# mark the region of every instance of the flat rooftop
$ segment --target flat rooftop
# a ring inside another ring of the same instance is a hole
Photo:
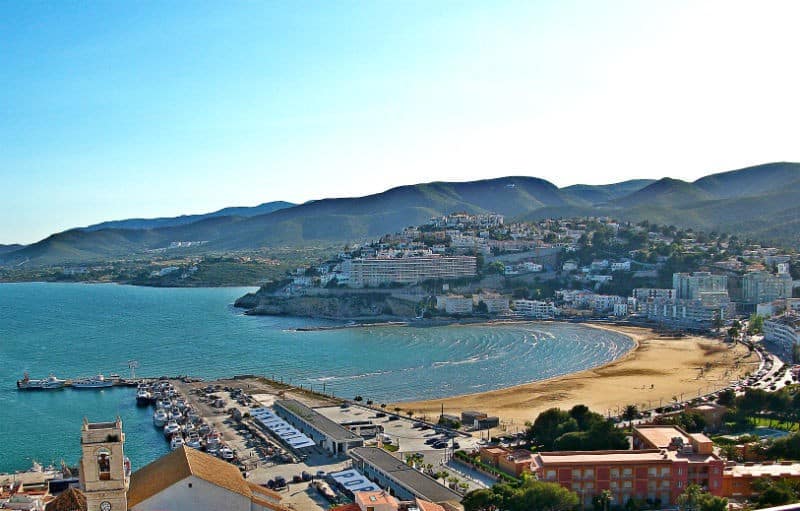
[[[378,469],[421,498],[435,503],[447,501],[461,502],[462,496],[436,482],[435,480],[412,468],[382,449],[370,447],[357,447],[349,450],[350,456],[356,459],[362,460]]]
[[[362,438],[344,427],[297,400],[276,400],[274,404],[288,411],[311,425],[321,433],[326,436],[336,441],[341,441],[339,442],[362,440]]]
[[[729,467],[725,467],[724,473],[732,475],[734,477],[759,477],[766,476],[777,477],[800,476],[800,463],[788,463],[784,464],[778,463],[772,463],[770,464],[736,465]]]
[[[539,467],[544,467],[548,465],[560,465],[571,464],[580,465],[596,463],[599,464],[613,464],[670,462],[669,457],[662,454],[660,450],[656,449],[651,449],[647,450],[637,450],[627,451],[623,450],[601,451],[578,451],[546,452],[535,454],[533,458],[533,463]]]
[[[683,432],[675,426],[658,426],[644,425],[633,428],[638,432],[638,434],[657,449],[666,449],[670,444],[674,437],[680,437],[683,441],[684,445],[690,444],[690,438]]]

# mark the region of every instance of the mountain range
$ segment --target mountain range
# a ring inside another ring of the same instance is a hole
[[[693,182],[667,178],[656,180],[641,179],[606,185],[576,185],[560,188],[547,181],[533,177],[515,176],[467,182],[436,182],[396,187],[381,193],[356,198],[322,199],[296,205],[284,202],[267,203],[251,208],[227,208],[213,213],[169,218],[120,220],[64,231],[33,244],[8,250],[0,249],[0,263],[13,264],[26,261],[30,264],[48,264],[89,261],[124,256],[165,247],[172,241],[206,241],[202,249],[216,252],[254,249],[279,245],[299,245],[323,242],[338,243],[375,238],[385,233],[420,224],[435,216],[457,211],[472,213],[495,212],[503,214],[510,220],[536,220],[541,218],[592,215],[607,215],[624,220],[645,220],[707,230],[718,230],[786,246],[800,246],[800,163],[780,162],[709,175]]]

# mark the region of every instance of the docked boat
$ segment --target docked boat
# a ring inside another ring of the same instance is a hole
[[[164,428],[164,435],[168,438],[176,434],[176,433],[180,433],[181,429],[180,425],[179,425],[174,421],[169,421]]]
[[[101,374],[94,377],[81,379],[73,381],[71,385],[73,389],[90,389],[107,388],[113,386],[113,381],[106,378]]]
[[[17,388],[20,390],[56,390],[64,388],[67,380],[59,379],[52,374],[44,379],[30,379],[28,373],[24,373],[23,379],[17,381]]]
[[[200,449],[202,446],[201,437],[196,433],[190,433],[186,442],[186,445],[195,449]]]
[[[157,427],[164,427],[168,419],[167,413],[163,409],[159,409],[154,412],[153,417],[153,424]]]
[[[152,395],[151,395],[150,391],[145,388],[140,388],[137,392],[137,405],[142,406],[147,406],[151,403],[152,399]]]
[[[175,450],[184,445],[184,440],[182,436],[180,435],[174,435],[171,440],[170,443],[170,449]]]

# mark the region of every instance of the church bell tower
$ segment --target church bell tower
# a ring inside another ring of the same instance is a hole
[[[90,423],[84,418],[81,435],[82,455],[80,465],[80,483],[87,502],[87,511],[127,511],[127,495],[130,473],[130,463],[124,454],[124,436],[121,420],[118,416],[115,422]]]

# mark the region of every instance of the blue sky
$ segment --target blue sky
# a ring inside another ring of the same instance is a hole
[[[542,177],[560,185],[610,182],[639,177],[672,176],[691,180],[709,173],[777,160],[800,161],[795,124],[799,114],[800,71],[796,65],[798,4],[774,2],[633,1],[415,2],[363,2],[169,2],[3,1],[0,11],[0,243],[31,242],[57,231],[104,220],[204,212],[227,206],[375,193],[393,186],[431,180],[465,180],[515,174]]]

